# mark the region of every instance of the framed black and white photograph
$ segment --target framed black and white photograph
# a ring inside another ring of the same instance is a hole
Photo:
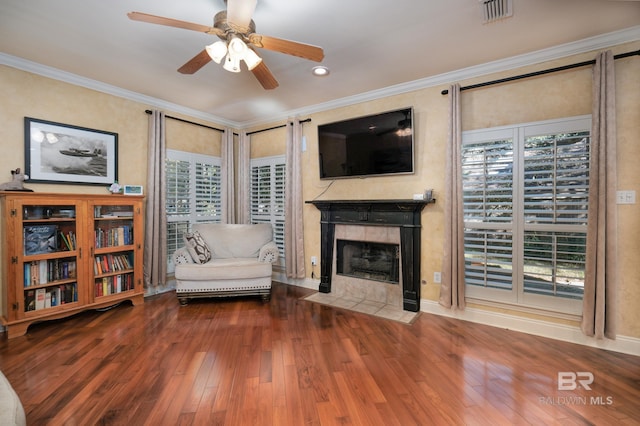
[[[29,177],[29,182],[108,185],[118,180],[117,171],[118,154],[117,149],[118,137],[116,133],[25,117],[25,172]]]

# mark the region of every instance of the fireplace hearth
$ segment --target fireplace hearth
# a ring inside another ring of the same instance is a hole
[[[319,291],[323,293],[331,293],[334,262],[335,231],[336,225],[349,225],[380,226],[398,228],[400,236],[400,280],[402,287],[402,306],[404,310],[415,312],[419,311],[420,305],[421,221],[421,212],[426,205],[435,202],[435,198],[428,201],[420,200],[315,200],[306,202],[314,205],[321,212],[321,251],[320,282]]]

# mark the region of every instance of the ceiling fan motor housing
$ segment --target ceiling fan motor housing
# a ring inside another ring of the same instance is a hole
[[[224,10],[217,13],[214,17],[214,27],[224,34],[223,35],[217,34],[222,40],[228,40],[231,35],[238,35],[246,43],[250,42],[249,39],[249,35],[254,34],[256,29],[255,22],[251,20],[248,27],[240,26],[234,24],[227,21],[227,11]]]

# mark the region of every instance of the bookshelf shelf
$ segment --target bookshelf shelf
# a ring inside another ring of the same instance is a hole
[[[104,308],[128,299],[134,306],[143,302],[142,268],[143,252],[143,196],[131,196],[80,194],[44,194],[28,192],[0,192],[2,255],[3,262],[1,288],[2,292],[1,319],[10,339],[25,334],[32,323],[62,318],[84,310]]]

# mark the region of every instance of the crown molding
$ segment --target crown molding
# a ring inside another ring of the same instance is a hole
[[[490,62],[483,64],[404,83],[327,102],[289,111],[277,117],[271,117],[267,120],[262,120],[242,123],[244,127],[260,125],[280,121],[292,116],[302,116],[393,96],[436,86],[446,86],[445,89],[454,82],[461,81],[495,73],[537,64],[588,52],[595,51],[626,43],[640,40],[640,25],[633,27],[584,39],[577,41]]]
[[[275,116],[254,121],[238,122],[227,120],[217,116],[107,84],[0,52],[0,65],[5,65],[43,76],[130,100],[154,107],[180,113],[193,118],[197,118],[240,130],[285,120],[289,117],[302,116],[370,101],[437,86],[449,85],[453,82],[460,81],[558,59],[640,40],[640,25],[584,39],[569,43],[450,72],[391,86],[384,88],[284,112]]]
[[[242,123],[234,122],[200,111],[128,90],[51,67],[0,52],[0,65],[5,65],[28,72],[74,85],[104,93],[126,99],[143,104],[147,106],[182,114],[193,118],[197,118],[232,128],[242,128]]]

